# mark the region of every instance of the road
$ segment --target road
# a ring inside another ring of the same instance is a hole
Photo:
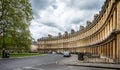
[[[40,56],[25,58],[16,58],[12,59],[14,58],[10,59],[1,59],[0,62],[0,70],[112,70],[114,69],[110,69],[96,68],[86,67],[72,66],[61,65],[56,63],[56,61],[58,61],[65,58],[62,57],[62,55],[52,54],[47,54],[45,55]]]

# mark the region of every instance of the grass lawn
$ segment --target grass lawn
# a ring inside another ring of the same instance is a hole
[[[33,56],[40,56],[42,54],[36,53],[10,53],[10,58],[23,57],[27,57],[30,56],[28,57]],[[0,54],[0,59],[2,56],[2,54]]]

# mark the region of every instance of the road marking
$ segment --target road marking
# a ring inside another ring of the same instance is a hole
[[[58,60],[57,62],[56,60],[56,64],[59,64]]]
[[[68,66],[69,68],[73,68],[73,66]]]
[[[45,69],[33,67],[25,67],[22,69],[30,69],[41,70],[45,70]]]
[[[44,69],[35,67],[33,67],[37,65],[35,65],[31,66],[29,66],[20,68],[12,69],[15,70],[19,70],[30,69],[41,70],[46,70]],[[43,64],[38,64],[38,65],[42,65]]]
[[[19,70],[30,69],[41,70],[45,70],[45,69],[32,67],[25,67],[21,68],[17,68],[12,70]]]
[[[38,68],[33,67],[32,69],[44,70],[46,69]]]
[[[33,67],[31,67],[22,67],[25,69],[29,69]]]
[[[30,69],[41,70],[45,70],[45,69],[33,67],[31,66],[27,67],[23,67],[23,69]]]
[[[17,69],[12,69],[15,70],[24,70],[20,68],[15,68]]]

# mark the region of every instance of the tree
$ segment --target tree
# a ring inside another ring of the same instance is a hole
[[[1,48],[12,49],[13,51],[13,49],[18,51],[19,49],[24,50],[22,49],[26,49],[28,50],[30,46],[31,42],[31,38],[29,30],[30,21],[31,21],[33,17],[32,14],[31,3],[30,5],[29,0],[1,0],[0,3],[0,41],[1,45],[0,43]]]

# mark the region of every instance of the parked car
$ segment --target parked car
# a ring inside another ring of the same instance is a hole
[[[64,51],[63,54],[64,57],[70,57],[71,55],[69,51]]]
[[[52,52],[52,54],[56,54],[56,52]]]

